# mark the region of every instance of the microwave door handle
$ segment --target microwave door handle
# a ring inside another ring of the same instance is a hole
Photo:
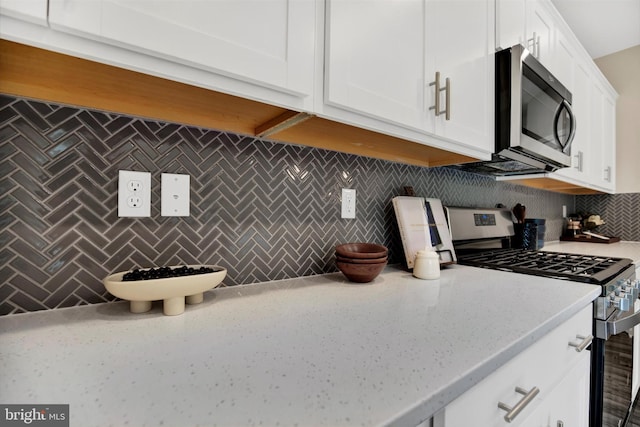
[[[554,137],[557,143],[562,147],[562,151],[566,152],[570,151],[571,144],[575,135],[576,127],[576,120],[570,105],[566,100],[563,100],[556,110],[554,118],[553,127]],[[566,109],[569,115],[570,120],[569,129],[569,135],[567,139],[566,143],[563,144],[559,137],[558,130],[558,122],[563,109]]]
[[[570,104],[565,100],[563,100],[563,104],[567,110],[570,117],[570,130],[566,145],[565,146],[565,151],[569,153],[576,132],[577,126],[577,121]]]

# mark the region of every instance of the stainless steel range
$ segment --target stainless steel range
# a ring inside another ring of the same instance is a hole
[[[510,210],[500,209],[459,208],[448,207],[446,210],[455,251],[459,264],[589,283],[602,286],[601,295],[594,303],[593,339],[590,346],[591,362],[590,427],[616,427],[625,425],[632,409],[632,391],[620,401],[610,405],[608,396],[620,394],[610,382],[612,376],[608,371],[607,352],[619,351],[611,349],[616,337],[640,324],[640,310],[636,311],[640,282],[635,276],[635,267],[630,259],[517,249],[511,248],[511,239],[515,233]],[[633,355],[626,355],[630,361]]]

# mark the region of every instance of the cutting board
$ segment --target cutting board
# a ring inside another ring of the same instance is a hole
[[[393,205],[401,236],[407,265],[412,270],[417,251],[430,248],[439,254],[441,265],[456,263],[456,257],[443,207],[439,199],[407,196],[399,196],[392,199]],[[433,222],[429,222],[429,209],[433,217]],[[437,233],[437,239],[432,238],[431,232]]]
[[[607,244],[619,242],[621,239],[618,237],[610,237],[607,239],[603,239],[592,236],[584,235],[580,234],[575,236],[561,236],[560,239],[562,241],[580,242],[591,243],[602,243]]]

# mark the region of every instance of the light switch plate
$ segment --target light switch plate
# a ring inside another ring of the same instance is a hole
[[[161,176],[161,216],[170,217],[186,217],[190,216],[190,175],[180,174],[173,174],[163,173]]]
[[[146,172],[120,170],[118,184],[118,217],[149,217],[151,209],[151,172]]]
[[[355,219],[356,201],[356,189],[348,189],[342,188],[342,196],[341,217],[344,219]]]

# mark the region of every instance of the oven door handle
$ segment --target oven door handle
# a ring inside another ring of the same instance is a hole
[[[611,321],[605,320],[596,320],[596,337],[605,340],[613,335],[617,335],[627,330],[631,329],[640,323],[640,311],[631,314]]]

